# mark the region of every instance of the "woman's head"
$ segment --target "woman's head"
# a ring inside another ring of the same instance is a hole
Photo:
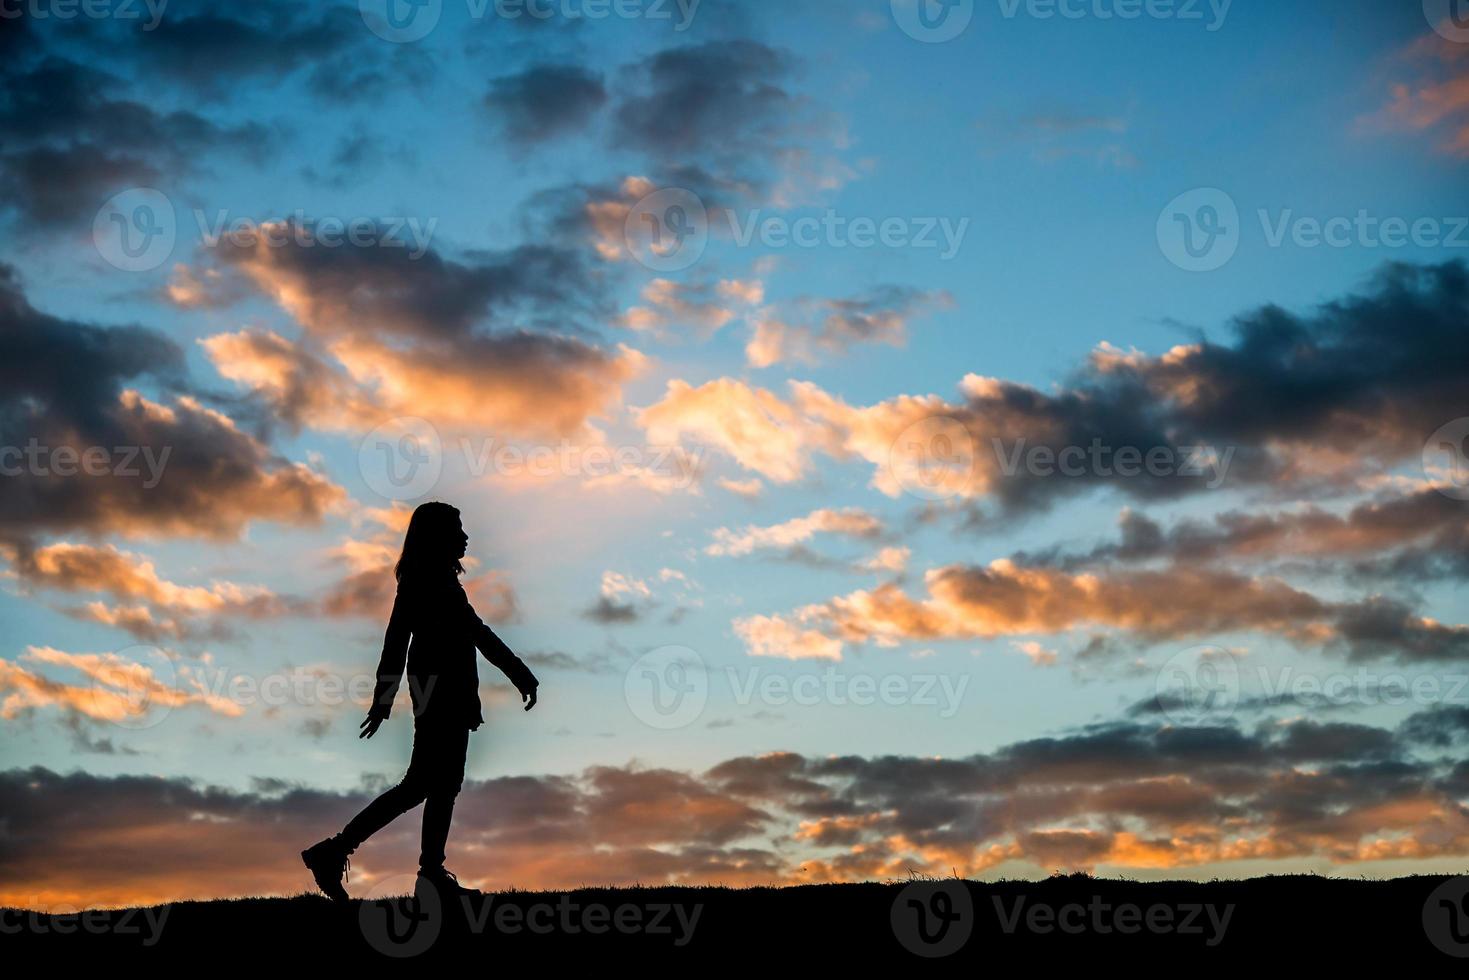
[[[401,582],[404,578],[445,573],[461,574],[465,571],[459,560],[466,554],[468,538],[462,527],[459,510],[440,501],[421,504],[414,512],[410,520],[400,558],[395,569],[395,577]]]

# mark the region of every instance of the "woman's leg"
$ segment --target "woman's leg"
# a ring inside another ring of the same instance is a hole
[[[424,808],[421,842],[420,869],[430,871],[443,867],[445,859],[445,850],[457,794],[436,791],[428,796]]]
[[[381,794],[349,822],[337,839],[350,853],[371,836],[401,815],[424,801],[431,786],[432,760],[438,753],[437,739],[431,731],[415,723],[413,748],[408,769],[400,783]]]
[[[426,798],[422,788],[406,776],[403,781],[378,796],[348,823],[337,839],[349,854],[371,836],[401,815],[416,806]]]
[[[420,870],[431,872],[442,868],[445,858],[445,849],[457,795],[462,785],[467,754],[469,732],[465,727],[435,728],[432,735],[434,751],[425,755],[425,779],[427,794],[422,824]]]

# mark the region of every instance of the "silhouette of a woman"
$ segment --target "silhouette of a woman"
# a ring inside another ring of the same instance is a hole
[[[454,876],[444,868],[445,848],[455,802],[462,784],[470,732],[482,724],[475,647],[507,676],[519,691],[527,711],[535,705],[538,682],[530,670],[477,616],[458,580],[468,541],[457,508],[434,501],[419,506],[412,515],[396,570],[397,592],[382,651],[373,701],[358,737],[371,738],[389,714],[406,667],[414,716],[414,739],[409,767],[401,782],[367,805],[340,833],[301,852],[320,890],[337,901],[348,899],[343,884],[350,854],[369,837],[418,803],[424,803],[419,876],[446,891],[461,891]]]

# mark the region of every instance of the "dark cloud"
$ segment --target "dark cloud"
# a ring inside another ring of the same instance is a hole
[[[604,275],[580,251],[546,244],[446,257],[431,247],[432,224],[404,222],[397,228],[385,223],[355,243],[338,239],[331,248],[318,245],[321,224],[288,222],[266,226],[259,235],[222,239],[213,255],[219,271],[238,276],[259,292],[276,300],[304,330],[299,341],[252,329],[208,338],[203,344],[221,374],[244,385],[290,426],[369,431],[388,419],[415,415],[448,427],[486,427],[520,436],[573,436],[619,400],[622,383],[642,369],[642,356],[627,348],[609,350],[593,342],[584,325],[608,313]]]
[[[7,447],[6,465],[20,471],[0,481],[0,510],[9,539],[22,539],[49,532],[188,534],[221,537],[235,536],[252,520],[279,520],[294,524],[314,523],[343,497],[340,489],[318,473],[278,458],[264,445],[191,396],[183,372],[183,353],[175,343],[153,330],[137,326],[104,327],[52,317],[30,306],[12,269],[0,266],[0,445]],[[90,472],[56,452],[82,454],[95,448],[107,454],[107,466],[93,465]],[[152,401],[134,387],[147,384],[173,395],[170,401]]]
[[[368,172],[380,166],[389,156],[380,136],[357,133],[339,139],[324,166],[308,165],[302,168],[302,174],[309,180],[334,189],[344,189],[352,186]],[[396,151],[398,155],[411,159],[415,153],[409,146],[403,146]]]
[[[331,731],[333,721],[329,718],[310,718],[302,720],[299,726],[299,730],[302,735],[315,741],[319,741],[326,737]]]
[[[1352,658],[1360,660],[1394,658],[1408,662],[1448,662],[1469,659],[1469,627],[1436,622],[1407,602],[1375,595],[1365,600],[1338,605],[1335,615],[1335,643],[1345,647]]]
[[[549,187],[531,194],[518,208],[521,228],[526,240],[575,249],[592,249],[602,260],[613,261],[626,257],[625,223],[629,214],[641,199],[664,188],[679,188],[693,193],[711,211],[735,206],[754,197],[758,188],[754,183],[718,175],[695,165],[656,167],[649,176],[629,176],[618,182],[580,182]]]
[[[615,672],[617,668],[612,658],[606,653],[596,653],[579,656],[560,651],[538,651],[522,655],[522,659],[534,667],[555,671],[581,672],[595,674],[606,674]]]
[[[491,82],[484,100],[484,107],[498,123],[502,133],[511,143],[523,146],[547,141],[585,126],[596,112],[607,102],[608,94],[599,75],[574,65],[538,65],[520,73],[499,78]]]
[[[324,332],[374,332],[406,337],[439,338],[461,336],[492,319],[503,325],[522,315],[534,326],[565,326],[572,318],[608,313],[602,277],[578,251],[542,245],[526,245],[499,252],[475,252],[453,260],[432,247],[433,225],[424,217],[412,226],[384,223],[359,237],[359,243],[337,241],[332,248],[317,244],[321,223],[283,223],[274,243],[265,235],[222,239],[213,254],[223,266],[244,272],[263,292],[278,296],[290,289],[296,305],[290,310],[304,326]]]
[[[1055,565],[1071,569],[1160,561],[1194,564],[1226,561],[1268,563],[1318,564],[1330,572],[1346,567],[1357,577],[1432,579],[1469,575],[1469,508],[1434,486],[1404,493],[1390,493],[1360,503],[1341,514],[1311,505],[1295,510],[1270,513],[1230,510],[1205,520],[1187,517],[1166,528],[1142,513],[1127,509],[1120,517],[1118,538],[1080,554],[1057,548],[1014,556],[1020,564]]]
[[[465,881],[495,887],[558,887],[583,881],[773,883],[903,875],[907,870],[975,874],[1013,860],[1029,867],[1202,867],[1263,858],[1299,858],[1360,865],[1383,859],[1459,858],[1469,853],[1469,814],[1457,800],[1467,782],[1453,761],[1427,758],[1420,749],[1445,746],[1437,733],[1464,728],[1445,708],[1418,713],[1396,731],[1361,725],[1299,721],[1244,730],[1228,725],[1189,729],[1111,722],[960,758],[805,756],[787,752],[732,758],[702,773],[600,765],[573,776],[524,776],[467,781],[458,812],[454,864]],[[0,798],[7,799],[7,833],[0,841],[0,869],[7,902],[29,891],[66,891],[92,902],[296,892],[302,883],[280,839],[313,840],[341,824],[367,800],[367,791],[331,793],[269,779],[244,792],[159,777],[64,775],[37,768],[0,773]],[[374,865],[410,867],[418,841],[416,824],[400,820],[368,844]]]
[[[1469,707],[1454,705],[1440,705],[1428,710],[1419,712],[1411,716],[1400,726],[1399,733],[1406,740],[1438,748],[1450,748],[1469,740]]]
[[[68,712],[61,717],[60,723],[64,730],[68,733],[73,750],[79,753],[114,756],[136,756],[142,754],[130,746],[119,746],[111,737],[95,734],[93,730],[95,726],[79,712]]]
[[[1359,710],[1369,705],[1406,703],[1411,697],[1411,686],[1404,680],[1390,679],[1383,683],[1369,682],[1356,683],[1335,689],[1329,694],[1321,692],[1285,692],[1277,694],[1243,695],[1232,703],[1232,711],[1236,716],[1273,712],[1279,710],[1293,713]],[[1141,699],[1127,708],[1123,715],[1130,719],[1160,719],[1171,715],[1187,717],[1199,710],[1188,694],[1180,692],[1167,692]],[[1087,656],[1085,649],[1078,657]]]
[[[1012,475],[999,471],[997,454],[1042,448],[1054,459],[1068,447],[1132,448],[1144,455],[1161,447],[1182,461],[1189,446],[1233,453],[1222,486],[1233,488],[1265,485],[1271,489],[1352,486],[1365,474],[1420,456],[1425,439],[1443,424],[1463,414],[1462,381],[1469,373],[1469,352],[1456,341],[1469,314],[1469,266],[1459,260],[1435,266],[1386,265],[1363,293],[1326,303],[1308,315],[1267,306],[1237,318],[1233,343],[1196,342],[1157,357],[1106,348],[1056,393],[989,378],[968,388],[969,399],[956,413],[975,437],[991,492],[1003,507],[1016,511],[1048,506],[1061,496],[1105,485],[1142,499],[1164,499],[1199,492],[1214,483],[1215,472],[1123,475],[1084,463],[1075,476],[1021,466]]]
[[[831,299],[802,298],[789,305],[789,309],[777,307],[763,309],[755,319],[754,333],[746,349],[747,358],[754,367],[765,367],[788,361],[815,363],[824,356],[840,355],[861,344],[884,344],[900,348],[906,343],[908,323],[914,317],[935,309],[953,306],[952,296],[942,291],[927,291],[885,283],[852,297]]]
[[[248,4],[199,5],[177,11],[171,6],[152,30],[89,34],[95,54],[116,56],[152,73],[163,73],[189,85],[191,91],[222,97],[239,91],[241,79],[273,81],[313,65],[336,65],[337,59],[350,50],[364,56],[374,53],[357,12],[344,4],[315,9],[295,3],[257,0]]]
[[[641,618],[642,610],[637,604],[620,602],[607,596],[602,596],[582,613],[586,619],[605,625],[624,625],[636,622]]]
[[[98,147],[84,144],[65,148],[41,147],[0,155],[0,196],[25,220],[44,227],[57,227],[89,217],[114,190],[150,185],[159,179],[160,173],[153,165],[135,157],[111,153]]]
[[[0,189],[9,208],[27,224],[48,227],[89,221],[106,198],[128,187],[193,170],[202,154],[228,152],[259,160],[272,144],[271,131],[257,123],[223,126],[191,111],[162,111],[126,97],[129,87],[123,78],[47,53],[39,46],[23,57],[0,62],[0,129],[7,133],[4,147],[0,149]]]
[[[233,125],[218,121],[236,96],[298,84],[318,97],[342,104],[369,104],[406,87],[421,87],[434,72],[430,55],[412,45],[383,45],[364,28],[355,5],[337,4],[316,8],[282,0],[262,0],[246,4],[208,3],[169,6],[156,24],[122,18],[78,19],[63,31],[43,27],[28,16],[5,17],[4,41],[10,56],[0,57],[0,128],[7,136],[0,154],[0,196],[25,226],[53,228],[89,220],[104,200],[131,185],[168,188],[227,153],[258,165],[276,149],[282,135],[281,125],[257,120]],[[311,175],[323,183],[338,183],[352,176],[362,150],[332,160],[332,172]],[[185,91],[187,109],[168,109],[159,92]]]
[[[707,152],[718,157],[734,146],[755,155],[774,149],[789,131],[797,98],[781,86],[795,66],[790,54],[751,40],[733,40],[665,49],[624,71],[622,96],[616,108],[616,144],[661,158],[688,159]]]
[[[347,819],[369,799],[366,792],[333,793],[268,780],[249,791],[232,791],[180,779],[63,775],[37,768],[0,773],[0,792],[6,800],[7,835],[0,842],[0,864],[7,886],[0,890],[0,905],[33,904],[41,894],[65,890],[89,901],[126,902],[149,896],[291,893],[300,891],[299,868],[280,860],[282,839],[314,839]],[[770,818],[759,809],[723,794],[688,773],[611,767],[591,769],[577,777],[511,777],[466,783],[457,813],[456,841],[473,842],[496,856],[493,869],[458,865],[468,881],[490,875],[505,886],[556,880],[571,884],[593,877],[605,882],[743,880],[775,876],[781,861],[764,848],[728,846],[728,842],[756,834]],[[405,819],[375,837],[370,845],[377,861],[409,867],[417,848],[418,827]],[[37,864],[38,847],[68,848]],[[144,838],[170,842],[158,851],[136,843]]]
[[[614,78],[610,143],[613,148],[638,153],[657,170],[684,169],[713,175],[719,183],[746,188],[761,199],[790,204],[850,179],[853,172],[832,153],[847,145],[842,120],[793,88],[799,61],[788,52],[745,37],[666,48],[620,70]],[[664,186],[698,188],[668,176]]]
[[[1469,354],[1455,341],[1469,313],[1469,265],[1459,261],[1430,267],[1388,264],[1363,293],[1328,303],[1306,316],[1268,306],[1237,319],[1234,344],[1198,341],[1156,356],[1104,346],[1064,384],[1046,389],[971,373],[961,380],[961,400],[907,395],[856,407],[808,382],[790,382],[788,398],[726,376],[695,387],[681,380],[670,381],[660,402],[637,411],[640,425],[662,438],[694,438],[727,452],[745,467],[783,484],[808,475],[814,455],[862,459],[874,465],[873,486],[896,498],[904,491],[903,478],[937,478],[946,493],[1007,516],[1046,509],[1075,496],[1105,487],[1142,500],[1172,500],[1209,491],[1250,490],[1281,496],[1358,494],[1375,488],[1394,467],[1420,462],[1426,438],[1462,413],[1463,378],[1469,375]],[[920,449],[924,440],[902,437],[919,424],[950,426],[946,439],[958,447],[939,468]],[[783,416],[779,440],[754,438],[744,427],[754,405]]]
[[[371,103],[406,86],[422,87],[435,70],[431,55],[414,45],[384,45],[365,28],[355,4],[304,5],[287,0],[256,0],[247,4],[198,0],[186,6],[170,4],[159,21],[144,30],[124,19],[94,23],[74,32],[74,40],[90,61],[110,63],[136,80],[163,77],[173,84],[186,86],[192,98],[228,101],[242,94],[299,83],[315,97],[342,104]]]

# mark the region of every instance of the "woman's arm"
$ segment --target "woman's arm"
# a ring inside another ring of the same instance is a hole
[[[383,648],[377,670],[377,678],[369,718],[386,719],[390,714],[406,665],[407,652],[411,635],[408,599],[401,587],[396,596],[385,635]]]
[[[478,616],[466,596],[464,601],[465,613],[476,646],[490,663],[502,671],[521,694],[527,711],[536,705],[538,680],[529,668]]]

